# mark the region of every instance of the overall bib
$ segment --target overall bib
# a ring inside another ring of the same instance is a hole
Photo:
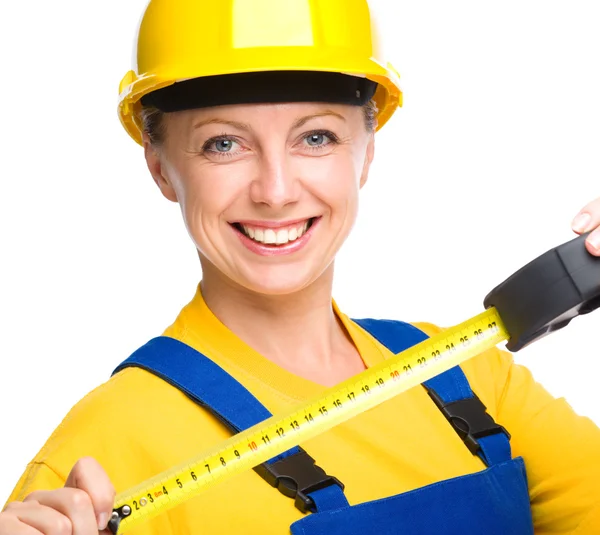
[[[295,447],[253,469],[267,482],[294,500],[300,511],[311,513],[290,526],[291,535],[363,535],[369,533],[380,535],[468,534],[497,535],[534,535],[525,467],[522,457],[512,459],[508,433],[486,413],[485,407],[472,391],[462,370],[457,366],[423,383],[432,399],[458,433],[472,453],[480,457],[487,467],[479,472],[439,482],[408,492],[382,499],[350,506],[343,492],[343,484],[334,477],[327,475],[301,447]],[[177,387],[198,404],[210,411],[234,433],[250,427],[271,416],[268,410],[236,380],[212,361],[184,343],[168,337],[158,337],[148,342],[117,367],[113,374],[129,366],[141,367]],[[412,325],[397,321],[364,319],[353,320],[394,353],[398,353],[426,339],[427,335]]]

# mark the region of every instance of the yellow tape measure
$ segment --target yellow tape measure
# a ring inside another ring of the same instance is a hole
[[[197,495],[202,491],[243,471],[250,469],[307,440],[475,356],[510,337],[495,308],[491,307],[484,312],[412,347],[390,359],[337,385],[318,397],[284,413],[278,414],[236,435],[185,463],[170,469],[117,496],[115,506],[109,527],[113,533],[122,532],[173,507]]]

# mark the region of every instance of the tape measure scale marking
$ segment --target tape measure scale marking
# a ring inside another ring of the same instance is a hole
[[[237,434],[191,460],[170,469],[117,496],[109,528],[114,533],[124,531],[197,495],[202,491],[241,472],[252,468],[309,439],[475,356],[507,339],[509,336],[495,308],[491,307],[484,312],[456,326],[450,328],[339,384],[317,397],[281,414],[275,415],[259,424]]]

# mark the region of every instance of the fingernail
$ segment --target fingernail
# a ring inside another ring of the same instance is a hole
[[[600,251],[600,235],[596,232],[593,233],[588,236],[587,241],[592,247],[593,247],[595,251]]]
[[[106,529],[108,521],[108,517],[107,513],[100,513],[97,518],[99,531]]]
[[[573,230],[577,232],[586,232],[587,227],[591,220],[591,215],[585,212],[580,214],[573,220],[572,225]]]

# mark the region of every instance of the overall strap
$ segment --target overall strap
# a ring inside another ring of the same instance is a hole
[[[510,435],[503,426],[498,425],[486,411],[486,407],[473,392],[465,375],[459,365],[422,383],[430,396],[451,424],[473,454],[477,454],[487,466],[505,462],[511,459]],[[386,320],[364,319],[354,321],[395,354],[399,353],[427,339],[428,335],[419,329],[405,322]]]
[[[113,371],[113,375],[128,367],[139,367],[159,377],[180,390],[195,402],[212,413],[217,418],[234,434],[251,427],[272,416],[270,412],[241,384],[224,370],[207,357],[186,344],[170,337],[161,336],[153,339],[137,350]],[[336,478],[327,475],[303,449],[297,446],[254,468],[257,473],[286,496],[294,498],[296,506],[303,512],[325,510],[349,506],[343,491],[344,485]]]

